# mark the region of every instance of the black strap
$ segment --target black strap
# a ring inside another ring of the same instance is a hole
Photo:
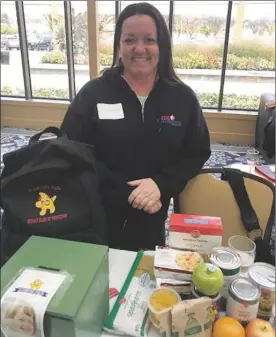
[[[64,131],[58,128],[53,126],[50,126],[32,136],[29,141],[29,144],[33,143],[37,143],[42,135],[46,133],[51,133],[55,135],[60,138],[61,137],[66,137],[66,135]]]
[[[244,180],[241,170],[231,169],[224,169],[224,176],[228,182],[233,192],[236,202],[239,207],[243,224],[249,237],[254,240],[254,241],[258,239],[262,239],[262,234],[258,218],[252,206],[245,187]]]

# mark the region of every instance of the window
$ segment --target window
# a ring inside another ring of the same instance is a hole
[[[24,8],[29,56],[29,60],[32,88],[32,97],[51,98],[69,99],[68,78],[68,71],[66,51],[65,25],[64,10],[64,6],[62,1],[24,1]]]
[[[222,107],[230,109],[245,109],[254,110],[258,109],[260,96],[262,93],[267,92],[275,93],[275,1],[234,1],[232,11],[233,24],[230,30],[230,35],[227,59],[227,66]]]
[[[89,75],[89,62],[88,39],[87,12],[87,1],[72,1],[72,10],[71,8],[72,16],[73,44],[75,74],[76,90],[78,92],[84,84],[88,82],[90,78]]]
[[[111,65],[113,58],[113,43],[114,37],[115,25],[116,1],[98,1],[99,25],[99,30],[100,52],[100,60],[101,70]],[[150,3],[156,7],[164,16],[168,24],[169,16],[169,1],[144,1]],[[117,0],[117,5],[122,10],[127,6],[133,3],[137,3],[134,1],[121,1],[119,5]]]
[[[98,31],[99,36],[100,68],[101,70],[107,67],[111,66],[113,58],[113,43],[115,28],[115,1],[98,1],[98,25],[99,33]]]
[[[203,108],[217,111],[228,110],[257,110],[261,94],[265,92],[275,93],[275,2],[271,0],[217,1],[153,1],[148,1],[160,11],[169,26],[173,48],[173,62],[178,76],[196,92]],[[53,1],[29,0],[31,1],[1,1],[1,95],[26,97],[26,99],[39,98],[72,100],[77,92],[90,78],[90,68],[92,64],[93,77],[97,69],[96,61],[88,58],[95,53],[99,53],[101,70],[111,65],[113,57],[113,44],[116,18],[125,7],[137,1],[96,1],[98,20],[98,48],[88,41],[91,35],[96,42],[95,23],[92,19],[88,26],[88,5],[94,13],[94,1],[83,0]],[[91,25],[91,32],[87,33]]]
[[[25,96],[24,89],[24,85],[20,47],[18,32],[17,18],[16,14],[15,1],[1,1],[1,95],[6,96]]]
[[[169,5],[170,1],[138,1],[141,2],[146,2],[151,4],[157,8],[161,13],[164,17],[168,25],[169,19],[169,10],[170,12]],[[137,1],[121,1],[121,4],[122,10],[129,5],[135,3],[139,2]]]
[[[178,76],[196,92],[201,105],[206,108],[218,108],[218,101],[220,86],[222,61],[228,1],[176,1],[174,7],[173,36],[173,59],[175,68]]]

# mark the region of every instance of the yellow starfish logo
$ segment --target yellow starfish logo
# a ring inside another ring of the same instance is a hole
[[[40,279],[38,279],[34,280],[31,284],[30,282],[30,288],[34,290],[38,290],[42,287],[43,283]]]
[[[45,193],[43,192],[39,192],[39,196],[38,200],[35,204],[36,207],[41,209],[40,213],[38,213],[42,216],[44,216],[46,213],[48,209],[51,215],[52,214],[55,212],[55,205],[54,203],[56,199],[56,196],[51,197]]]

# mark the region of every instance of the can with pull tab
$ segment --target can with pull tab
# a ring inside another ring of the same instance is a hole
[[[275,267],[269,264],[260,262],[261,263],[254,263],[249,269],[248,274],[250,279],[257,284],[261,291],[259,308],[258,313],[258,318],[260,318],[269,321],[272,315],[272,309],[275,302]]]

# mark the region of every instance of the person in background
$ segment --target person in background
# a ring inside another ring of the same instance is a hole
[[[100,180],[109,233],[109,246],[126,250],[155,249],[155,245],[165,245],[165,221],[170,200],[182,191],[189,179],[197,175],[210,155],[210,141],[208,129],[198,100],[193,90],[178,78],[173,68],[171,40],[167,26],[161,13],[153,6],[147,3],[131,4],[123,10],[118,18],[115,30],[113,63],[110,69],[105,70],[102,76],[90,81],[80,90],[68,109],[61,127],[72,140],[94,144]]]

